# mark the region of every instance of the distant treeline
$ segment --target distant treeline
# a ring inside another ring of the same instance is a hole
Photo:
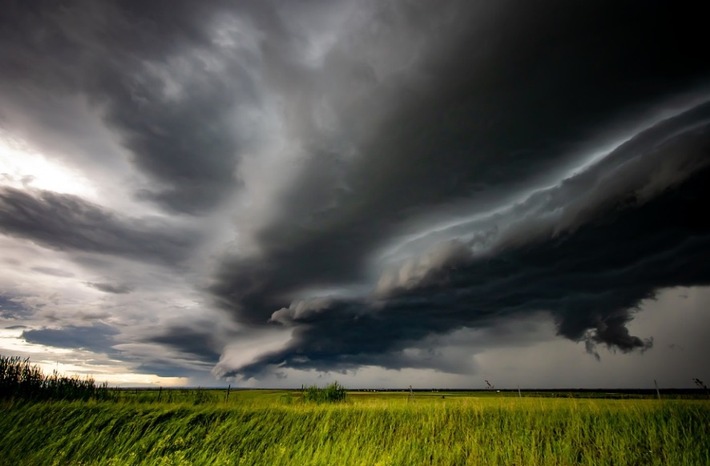
[[[0,400],[16,399],[29,400],[74,400],[107,399],[111,395],[107,384],[96,385],[92,378],[67,377],[59,375],[55,370],[51,375],[45,375],[39,367],[30,363],[29,358],[25,359],[18,357],[8,357],[0,355]]]

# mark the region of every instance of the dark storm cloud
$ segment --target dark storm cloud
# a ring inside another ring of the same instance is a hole
[[[231,190],[235,183],[234,175],[237,147],[233,137],[234,129],[229,127],[227,114],[234,101],[229,96],[238,95],[239,91],[236,87],[240,80],[225,79],[222,83],[206,75],[202,77],[202,82],[186,83],[185,95],[176,101],[164,100],[157,95],[164,84],[160,82],[142,82],[137,85],[138,89],[121,82],[106,83],[112,88],[107,92],[112,98],[108,115],[111,125],[119,129],[123,135],[124,142],[134,156],[134,161],[143,173],[148,173],[168,187],[157,190],[144,190],[138,193],[141,198],[152,200],[174,210],[192,213],[199,213],[212,206]],[[239,73],[226,70],[225,75],[232,76]]]
[[[489,260],[471,260],[466,264],[440,272],[437,281],[374,306],[367,302],[334,305],[298,322],[291,341],[286,349],[263,357],[235,372],[248,376],[257,374],[268,365],[273,365],[328,370],[374,364],[395,368],[412,367],[407,361],[397,358],[398,353],[431,333],[446,332],[463,327],[485,327],[499,318],[542,309],[551,311],[556,320],[560,334],[571,339],[611,345],[623,351],[650,346],[650,342],[629,334],[626,324],[632,319],[635,306],[643,299],[653,297],[656,289],[673,286],[708,284],[710,280],[709,256],[710,244],[710,226],[705,218],[691,215],[694,208],[702,208],[709,194],[706,187],[710,177],[707,171],[681,190],[670,193],[637,211],[619,211],[615,222],[601,221],[557,240],[511,251]],[[672,229],[663,228],[668,221],[675,222]]]
[[[158,183],[137,193],[140,197],[155,201],[167,208],[181,212],[200,213],[220,200],[233,189],[237,149],[236,130],[230,123],[232,107],[237,103],[247,106],[254,97],[253,78],[242,63],[255,60],[250,51],[242,48],[222,50],[209,34],[220,11],[219,2],[95,2],[87,1],[26,3],[13,1],[4,6],[0,19],[0,59],[3,63],[0,90],[21,112],[33,112],[32,117],[51,129],[64,126],[52,103],[57,97],[84,96],[103,113],[108,126],[116,132],[137,167]],[[14,124],[11,115],[5,115],[8,125]]]
[[[552,1],[532,4],[524,2],[487,3],[451,2],[426,5],[394,1],[375,6],[366,27],[339,42],[324,59],[321,96],[330,100],[344,148],[323,143],[324,133],[306,128],[313,153],[301,175],[283,193],[275,219],[256,234],[262,253],[257,257],[227,259],[217,274],[212,289],[221,305],[235,314],[237,320],[251,323],[266,322],[275,309],[288,306],[292,294],[304,289],[326,287],[363,279],[368,255],[411,218],[467,200],[471,210],[481,209],[547,175],[560,163],[570,163],[576,153],[589,149],[589,142],[625,119],[646,114],[669,96],[692,90],[710,77],[710,65],[691,52],[702,42],[701,25],[682,6],[659,2],[606,2],[583,5]],[[376,67],[377,50],[388,50],[392,61],[404,54],[408,65],[388,74]],[[340,86],[327,80],[340,72],[350,77]],[[307,121],[316,109],[304,108],[300,118]],[[347,150],[359,155],[352,159],[341,153]]]
[[[175,264],[185,259],[188,251],[195,239],[194,232],[183,231],[162,221],[147,219],[130,219],[124,218],[75,196],[59,194],[47,191],[23,191],[0,186],[0,232],[7,235],[28,239],[38,244],[52,249],[123,256],[167,264]]]
[[[90,326],[70,326],[59,329],[51,329],[27,330],[22,333],[22,338],[28,342],[54,347],[83,349],[99,353],[115,353],[116,351],[112,347],[116,342],[114,338],[119,332],[114,328],[108,325],[102,324],[97,324]]]
[[[133,288],[131,286],[124,284],[98,283],[91,282],[87,282],[86,285],[93,288],[106,293],[119,294],[127,294],[131,292]]]
[[[162,329],[160,334],[148,337],[145,341],[149,343],[156,343],[178,351],[183,354],[189,355],[203,362],[215,363],[219,360],[221,347],[213,331],[197,327],[179,326],[173,326]]]
[[[642,300],[654,297],[657,289],[710,284],[710,223],[703,210],[710,196],[710,105],[706,104],[657,125],[619,147],[603,161],[554,188],[531,195],[526,202],[518,205],[514,217],[525,219],[510,232],[502,231],[487,253],[475,254],[465,240],[443,243],[422,261],[427,267],[404,266],[394,272],[394,277],[381,282],[377,297],[354,300],[320,299],[297,301],[273,314],[271,321],[293,327],[292,338],[284,349],[263,356],[231,373],[251,377],[270,367],[314,368],[327,371],[373,364],[397,369],[427,364],[440,369],[435,360],[415,360],[405,351],[432,334],[444,334],[462,328],[488,328],[500,320],[544,310],[553,314],[560,335],[575,341],[585,341],[588,350],[596,355],[595,345],[602,344],[625,352],[652,347],[652,338],[643,339],[630,334],[627,325]],[[584,208],[574,205],[577,199],[583,200]],[[566,216],[574,219],[573,224],[564,220]]]

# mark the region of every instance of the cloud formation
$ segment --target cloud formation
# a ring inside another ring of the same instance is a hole
[[[99,324],[88,327],[77,327],[71,326],[60,329],[49,329],[27,330],[22,333],[22,338],[29,342],[34,343],[63,348],[73,348],[86,349],[102,353],[112,353],[113,337],[119,332],[115,329],[107,325]]]
[[[346,1],[140,2],[74,0],[60,4],[10,2],[0,15],[0,249],[5,272],[0,276],[1,316],[7,325],[29,325],[22,338],[28,343],[94,351],[121,358],[137,370],[177,376],[179,370],[265,380],[277,373],[383,369],[462,372],[477,370],[458,339],[481,338],[478,352],[497,343],[537,345],[540,330],[515,323],[549,319],[558,335],[596,353],[605,346],[624,354],[650,348],[657,337],[631,331],[640,305],[666,289],[708,285],[708,226],[704,215],[710,166],[710,62],[699,59],[705,24],[690,3],[620,1],[580,5],[559,0],[483,2]],[[506,339],[499,331],[504,324],[516,328],[515,338]],[[110,348],[91,343],[106,336]],[[87,344],[64,346],[71,337]]]
[[[296,327],[287,349],[266,356],[254,364],[239,369],[246,374],[262,369],[264,365],[306,367],[324,369],[362,365],[381,365],[394,368],[410,367],[395,358],[383,363],[382,354],[395,354],[416,341],[434,333],[443,333],[462,328],[485,328],[500,319],[542,310],[551,312],[557,324],[558,332],[567,338],[609,345],[624,351],[651,346],[651,341],[630,335],[626,326],[633,317],[635,307],[644,299],[653,297],[656,290],[681,285],[708,285],[710,270],[705,266],[710,238],[707,221],[688,215],[695,209],[703,209],[709,173],[707,169],[682,189],[673,191],[638,209],[622,209],[575,232],[549,241],[512,249],[492,257],[458,257],[448,266],[435,269],[415,286],[400,286],[385,300],[336,303],[307,312],[300,304],[284,319],[284,310],[275,312],[273,320]],[[674,229],[662,228],[667,221],[673,223]]]
[[[3,233],[30,240],[48,248],[124,256],[139,259],[147,257],[158,262],[177,263],[184,259],[191,246],[195,232],[189,231],[180,231],[164,221],[147,219],[123,219],[111,212],[75,196],[58,194],[46,191],[22,191],[11,188],[0,188],[0,229]]]
[[[87,285],[98,290],[106,293],[121,294],[125,294],[130,293],[132,289],[129,285],[121,284],[100,283],[96,283],[88,282]]]

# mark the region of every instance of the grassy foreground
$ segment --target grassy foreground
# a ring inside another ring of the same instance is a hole
[[[285,392],[238,392],[229,401],[203,404],[115,401],[3,403],[0,424],[0,463],[18,465],[80,464],[85,465],[223,465],[417,465],[421,464],[444,465],[710,465],[710,402],[701,400],[626,400],[522,398],[455,396],[418,396],[411,402],[402,394],[351,394],[345,404],[308,404]]]

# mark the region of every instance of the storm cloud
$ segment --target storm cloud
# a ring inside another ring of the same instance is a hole
[[[655,31],[660,12],[620,8],[611,18],[599,7],[580,8],[553,3],[557,8],[552,16],[546,8],[535,7],[466,9],[463,5],[449,4],[458,15],[445,15],[447,8],[430,10],[408,4],[388,4],[374,11],[372,19],[404,54],[412,45],[403,38],[414,36],[423,14],[454,32],[448,48],[420,46],[406,72],[387,74],[367,86],[360,101],[336,114],[335,121],[346,118],[367,126],[372,120],[371,109],[383,107],[375,128],[337,127],[345,150],[325,152],[317,148],[303,170],[279,199],[279,215],[255,233],[260,252],[253,264],[240,257],[224,266],[214,292],[232,303],[246,321],[263,320],[281,295],[310,286],[326,286],[361,277],[366,256],[409,221],[452,209],[479,210],[549,174],[558,166],[570,165],[597,131],[611,131],[605,126],[629,113],[636,118],[652,110],[648,102],[658,102],[682,89],[690,90],[708,70],[695,57],[676,54],[669,44],[692,45],[695,38]],[[366,64],[372,49],[355,49],[351,61],[360,58]],[[662,80],[658,63],[667,63],[662,72],[680,73],[678,80]],[[681,20],[671,11],[664,11],[668,25]],[[487,13],[485,20],[471,18],[477,13]],[[636,54],[632,68],[624,59]],[[627,27],[633,16],[634,34],[630,34]],[[512,35],[499,30],[507,22]],[[383,39],[365,34],[363,41]],[[596,43],[588,43],[593,30]],[[332,60],[341,51],[335,46]],[[328,76],[328,59],[323,73]],[[421,83],[407,80],[421,77]]]
[[[160,220],[142,219],[123,219],[111,212],[74,196],[58,194],[46,191],[22,191],[10,188],[0,188],[0,232],[29,240],[53,249],[68,250],[132,257],[138,259],[147,257],[158,262],[177,263],[183,259],[192,242],[192,232],[172,229],[170,225]]]
[[[93,326],[77,327],[71,326],[60,329],[50,329],[27,330],[22,333],[22,338],[29,342],[58,347],[63,348],[75,348],[86,349],[101,353],[111,353],[115,352],[112,348],[114,337],[119,331],[105,324],[98,324]]]
[[[674,251],[676,243],[659,244],[654,227],[664,231],[665,220],[649,229],[641,228],[647,218],[661,218],[686,206],[651,208],[667,190],[673,190],[706,165],[708,152],[708,106],[697,98],[667,106],[664,113],[654,109],[682,89],[694,90],[709,70],[692,55],[675,54],[672,44],[685,49],[697,43],[692,31],[678,34],[673,23],[685,21],[677,12],[660,5],[649,10],[621,7],[611,16],[597,6],[579,9],[557,4],[556,15],[543,8],[489,9],[485,26],[473,18],[475,8],[456,17],[446,16],[446,7],[429,14],[452,31],[450,41],[420,49],[406,73],[394,74],[372,84],[376,70],[371,69],[362,100],[384,108],[372,131],[340,128],[349,155],[316,153],[281,199],[283,213],[255,234],[261,251],[253,257],[236,257],[223,265],[212,288],[222,305],[244,323],[279,322],[297,326],[288,349],[255,363],[327,369],[360,364],[379,364],[380,356],[433,333],[478,326],[509,314],[549,310],[557,322],[560,334],[572,339],[606,344],[625,350],[650,347],[650,341],[629,335],[624,324],[631,320],[633,306],[662,286],[705,284],[704,274],[684,278],[660,267],[657,278],[637,276],[639,263]],[[373,20],[396,26],[398,34],[414,34],[421,9],[388,5]],[[385,269],[376,286],[371,283],[378,252],[395,238],[419,237],[394,247],[405,264],[394,272]],[[616,266],[629,272],[613,271],[617,248],[629,250],[628,240],[648,237],[649,245]],[[358,120],[358,108],[350,108],[337,115],[369,125],[370,119]],[[706,246],[703,242],[684,256],[692,264]],[[336,294],[329,307],[317,295]],[[661,13],[668,28],[656,35]],[[682,231],[673,241],[679,242],[696,231]],[[501,34],[500,25],[507,24],[514,34]],[[604,229],[596,225],[601,219],[614,225]],[[599,263],[583,256],[593,251]],[[434,249],[421,259],[418,250]],[[614,124],[627,119],[626,130]],[[311,291],[317,298],[301,300]],[[366,295],[353,300],[351,293]],[[664,283],[662,276],[676,277]]]
[[[0,279],[0,296],[11,296],[2,313],[31,327],[23,333],[26,342],[64,348],[73,336],[91,351],[103,351],[87,335],[110,339],[111,354],[137,369],[172,376],[182,367],[192,375],[213,367],[213,374],[261,380],[290,371],[343,371],[375,368],[463,373],[477,369],[464,348],[516,347],[543,339],[539,326],[514,323],[548,321],[558,336],[599,357],[604,347],[623,355],[652,351],[659,334],[635,334],[632,323],[644,305],[668,288],[709,286],[710,226],[704,214],[710,170],[710,62],[701,59],[705,25],[691,2],[606,1],[583,4],[560,1],[345,1],[72,2],[8,3],[0,14],[0,246],[7,269]],[[78,326],[74,316],[100,315],[91,327]],[[453,358],[436,358],[438,348],[447,348]],[[515,337],[502,335],[504,324],[516,328]]]
[[[638,207],[634,198],[622,199],[603,215],[574,231],[477,257],[460,246],[458,253],[442,263],[428,262],[433,266],[417,277],[416,282],[404,279],[391,286],[384,298],[358,301],[323,303],[308,308],[300,303],[296,308],[274,312],[273,320],[295,327],[292,339],[286,349],[266,356],[255,364],[239,369],[247,374],[263,369],[263,365],[309,367],[324,369],[383,364],[382,354],[398,352],[431,334],[444,333],[463,328],[486,328],[500,319],[546,310],[555,318],[559,334],[574,340],[605,344],[625,351],[652,347],[652,339],[630,335],[626,327],[640,301],[653,297],[656,290],[676,286],[707,285],[710,278],[709,257],[710,225],[705,216],[692,214],[702,211],[706,199],[710,170],[705,169],[678,188],[669,190],[652,201]],[[385,358],[386,366],[394,368],[408,367],[396,358]]]

